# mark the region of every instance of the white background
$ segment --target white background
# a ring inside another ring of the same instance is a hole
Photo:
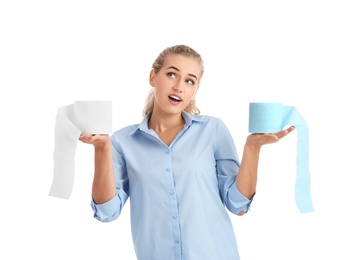
[[[69,201],[48,196],[53,174],[54,125],[57,109],[78,100],[113,100],[114,130],[129,124],[140,122],[146,95],[149,89],[148,78],[152,62],[163,48],[176,44],[187,44],[199,51],[205,61],[205,74],[196,100],[202,113],[220,117],[229,127],[241,156],[248,126],[248,102],[274,101],[297,107],[308,123],[310,135],[310,156],[311,190],[315,213],[299,214],[294,199],[296,143],[296,132],[276,144],[262,148],[257,193],[251,211],[243,217],[232,216],[242,260],[327,259],[354,260],[353,198],[353,117],[352,92],[354,80],[354,9],[351,1],[301,1],[165,1],[76,1],[14,1],[0,2],[0,56],[1,114],[0,215],[1,259],[128,259],[135,260],[130,232],[129,201],[118,221],[103,224],[93,218],[89,203],[93,168],[93,151],[91,146],[79,143],[76,152],[76,172],[74,189]]]

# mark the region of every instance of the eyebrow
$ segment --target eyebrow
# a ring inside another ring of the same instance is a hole
[[[173,69],[180,72],[181,71],[177,68],[173,66],[171,66],[166,69]],[[193,77],[197,80],[199,79],[193,74],[189,73],[187,74],[192,77]]]

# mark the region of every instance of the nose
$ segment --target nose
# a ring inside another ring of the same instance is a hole
[[[173,86],[173,90],[179,93],[183,92],[182,91],[182,81],[181,80],[177,80],[175,83],[174,88]]]

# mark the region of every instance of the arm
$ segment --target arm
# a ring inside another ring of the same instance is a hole
[[[80,137],[80,140],[85,143],[92,144],[94,145],[95,156],[95,160],[94,175],[92,187],[92,198],[96,204],[100,204],[104,203],[108,201],[114,197],[116,193],[116,188],[113,169],[112,156],[112,147],[109,135],[92,135],[83,133]]]
[[[292,125],[291,127],[276,133],[272,134],[252,134],[248,136],[246,142],[244,146],[243,155],[241,162],[239,171],[236,180],[236,185],[240,192],[245,196],[250,199],[252,198],[255,193],[256,188],[257,180],[258,165],[261,147],[266,144],[276,143],[277,142],[295,129]],[[242,211],[237,215],[242,215],[246,212]]]

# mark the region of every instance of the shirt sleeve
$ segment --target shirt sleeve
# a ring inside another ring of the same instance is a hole
[[[106,202],[101,204],[96,204],[91,198],[91,205],[94,215],[96,219],[102,222],[109,222],[114,220],[118,218],[129,196],[129,182],[127,174],[125,161],[121,150],[115,137],[113,135],[111,138],[112,146],[113,166],[116,185],[116,194],[113,198]]]
[[[224,204],[231,213],[237,214],[242,211],[247,212],[253,199],[253,196],[250,200],[242,194],[238,189],[235,183],[237,174],[240,166],[240,163],[235,145],[232,137],[228,129],[224,123],[219,119],[216,129],[216,141],[215,154],[217,175],[218,183],[220,194]]]

